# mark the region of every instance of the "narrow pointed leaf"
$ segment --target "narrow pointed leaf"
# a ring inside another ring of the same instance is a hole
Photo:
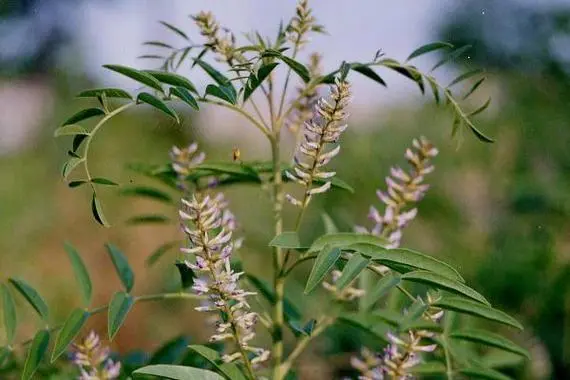
[[[370,261],[370,260],[364,257],[355,252],[345,265],[340,277],[335,284],[336,288],[341,291],[347,286],[366,268]]]
[[[181,284],[181,288],[183,289],[187,289],[191,287],[194,283],[194,278],[195,280],[196,276],[194,272],[191,268],[187,266],[185,262],[181,261],[177,261],[175,264],[178,270],[180,276]]]
[[[530,355],[529,352],[515,343],[497,334],[483,330],[471,329],[464,329],[459,331],[455,331],[450,334],[450,338],[454,339],[478,343],[497,348],[523,356],[530,359]]]
[[[75,152],[78,150],[82,143],[87,137],[87,135],[77,135],[75,136],[74,136],[72,144],[72,151]]]
[[[131,291],[134,284],[134,274],[129,264],[127,259],[123,253],[115,246],[111,244],[107,243],[105,246],[112,261],[115,268],[116,272],[120,279],[123,285],[127,292]]]
[[[321,219],[322,219],[326,235],[327,234],[331,234],[338,233],[339,231],[333,220],[330,215],[324,212],[321,215]]]
[[[80,125],[72,124],[67,124],[55,130],[54,135],[54,137],[66,136],[83,135],[87,135],[89,134],[87,130],[81,126]]]
[[[446,368],[444,364],[440,362],[427,362],[425,363],[421,363],[414,366],[410,368],[410,373],[414,375],[446,375]]]
[[[119,186],[119,184],[115,182],[105,178],[92,178],[91,182],[96,184],[112,186]]]
[[[377,281],[370,290],[370,291],[365,294],[363,303],[363,307],[365,311],[371,309],[377,301],[394,288],[400,284],[401,280],[400,276],[396,274],[390,274]]]
[[[156,214],[151,214],[147,215],[140,215],[129,218],[125,223],[129,225],[133,225],[148,224],[152,223],[155,224],[167,224],[171,222],[170,218],[164,215]]]
[[[132,96],[127,92],[121,89],[115,88],[99,88],[93,89],[83,91],[78,94],[77,97],[86,98],[96,98],[100,97],[104,94],[108,98],[113,98],[132,99]]]
[[[441,60],[434,65],[430,71],[433,71],[450,61],[457,59],[472,47],[471,45],[465,45],[454,50]]]
[[[94,194],[93,192],[91,205],[92,213],[96,221],[101,225],[105,227],[109,227],[110,225],[107,221],[105,216],[104,215],[101,204],[98,199],[95,193]]]
[[[447,87],[448,88],[449,88],[468,79],[472,77],[480,74],[484,72],[482,69],[474,69],[476,70],[469,71],[455,78]]]
[[[228,78],[221,73],[206,62],[200,59],[195,59],[195,63],[201,67],[218,85],[226,85],[233,89],[234,96],[236,93],[235,89],[231,83]]]
[[[159,23],[186,40],[189,40],[188,36],[183,31],[169,23],[164,21],[159,21]]]
[[[151,266],[155,264],[165,253],[179,244],[179,241],[174,241],[163,244],[153,251],[151,255],[149,255],[145,261],[145,262],[147,266]]]
[[[478,108],[470,113],[466,116],[470,117],[474,116],[482,112],[486,109],[487,109],[491,102],[491,98],[488,98],[486,102]]]
[[[171,85],[177,87],[181,87],[186,89],[192,92],[197,93],[196,87],[194,85],[190,80],[185,77],[181,75],[169,72],[150,70],[145,70],[144,72],[150,75],[159,81],[163,83]]]
[[[176,120],[178,122],[180,121],[178,116],[176,112],[163,101],[150,93],[142,92],[137,97],[137,102],[140,102],[148,104],[157,109]]]
[[[387,249],[376,245],[364,243],[360,243],[347,247],[358,252],[374,261],[398,271],[401,271],[401,266],[429,271],[433,272],[457,281],[464,282],[462,276],[452,267],[446,263],[424,254],[412,250],[400,248],[392,249]]]
[[[280,55],[280,59],[286,64],[307,84],[310,80],[310,73],[309,71],[304,65],[297,61],[284,55]]]
[[[482,77],[484,78],[480,78],[477,82],[476,81],[470,89],[463,97],[463,99],[467,99],[470,95],[474,93],[486,79],[486,77]]]
[[[161,41],[146,41],[142,43],[145,46],[151,46],[169,49],[174,49],[174,47]]]
[[[77,166],[81,164],[85,160],[82,158],[72,157],[63,165],[62,170],[62,175],[65,180],[69,176]]]
[[[73,115],[65,121],[62,125],[63,126],[77,123],[93,117],[100,116],[104,116],[105,112],[101,109],[97,108],[87,108],[89,109],[84,109],[80,111]]]
[[[143,186],[135,186],[133,187],[128,187],[121,189],[120,194],[126,196],[133,196],[149,198],[155,200],[170,204],[173,203],[172,197],[168,194],[160,190],[151,187]]]
[[[306,285],[304,292],[305,294],[309,294],[312,291],[323,281],[325,277],[333,268],[335,264],[341,255],[341,250],[337,248],[327,245],[321,250],[316,259],[308,279]]]
[[[439,106],[440,100],[440,91],[438,86],[437,83],[433,77],[427,77],[427,81],[430,86],[434,99]]]
[[[110,302],[108,312],[108,336],[111,341],[117,333],[124,322],[126,318],[134,303],[133,297],[123,291],[119,291],[114,294]]]
[[[181,360],[183,355],[186,353],[189,342],[188,338],[184,336],[179,336],[167,342],[154,352],[148,363],[152,365],[153,364],[173,364],[177,363]]]
[[[209,84],[206,89],[206,95],[210,95],[223,100],[231,104],[236,104],[236,99],[233,93],[230,88],[224,85],[218,86],[211,84]]]
[[[23,380],[27,380],[32,379],[34,374],[39,366],[44,356],[48,349],[49,342],[50,336],[48,330],[40,330],[35,335],[30,346],[24,366],[21,378]]]
[[[154,89],[158,90],[159,92],[163,92],[162,86],[159,81],[149,74],[130,67],[119,65],[103,65],[103,67],[121,74]]]
[[[458,297],[443,297],[443,298],[434,303],[433,306],[448,310],[450,310],[475,316],[511,326],[521,330],[523,330],[522,324],[507,314],[501,311],[477,302]]]
[[[402,275],[402,280],[406,280],[431,286],[467,297],[484,304],[490,306],[488,301],[480,294],[471,288],[460,282],[432,272],[424,271],[414,271]]]
[[[459,373],[466,376],[470,379],[478,379],[499,380],[511,380],[511,378],[495,370],[490,369],[486,368],[466,368],[459,370]]]
[[[92,297],[92,283],[87,269],[81,257],[75,248],[69,243],[65,243],[64,247],[67,254],[72,265],[73,270],[81,292],[84,304],[86,306],[90,304]]]
[[[0,292],[2,300],[2,308],[3,314],[4,328],[7,342],[10,346],[13,343],[16,331],[17,325],[17,317],[15,305],[13,297],[8,287],[4,284],[0,284]]]
[[[276,62],[272,62],[264,65],[259,68],[257,74],[251,74],[245,86],[243,100],[245,103],[249,98],[270,74],[275,68],[280,63]]]
[[[326,245],[333,247],[345,248],[355,244],[363,243],[375,245],[383,247],[388,243],[385,239],[369,234],[351,233],[336,233],[334,234],[330,234],[324,235],[315,240],[311,246],[309,252],[321,251]]]
[[[132,373],[134,378],[140,378],[148,376],[154,376],[167,379],[176,380],[222,380],[225,378],[214,372],[203,369],[177,365],[159,364],[142,367],[136,370]]]
[[[290,248],[293,249],[302,249],[307,247],[305,245],[301,244],[300,239],[297,233],[293,231],[288,231],[274,237],[269,244],[270,247]]]
[[[52,363],[56,360],[63,354],[79,333],[89,316],[88,312],[82,309],[74,309],[67,319],[57,335],[51,358]]]
[[[193,95],[186,89],[182,87],[172,87],[170,90],[170,96],[175,96],[183,101],[189,105],[195,110],[199,110],[199,107],[197,102]]]
[[[23,280],[15,278],[10,278],[9,281],[16,289],[36,311],[43,320],[47,322],[49,313],[48,307],[44,300],[38,292],[31,286]]]
[[[353,70],[369,78],[386,87],[387,85],[385,81],[373,70],[369,67],[363,64],[359,63],[352,63],[350,66],[352,70]]]
[[[0,368],[2,368],[4,364],[4,363],[12,354],[13,353],[11,349],[7,347],[0,347]]]
[[[430,43],[422,46],[418,48],[411,53],[406,60],[407,61],[411,60],[424,54],[438,50],[448,48],[453,48],[453,45],[449,43],[443,42],[433,42],[435,43]]]

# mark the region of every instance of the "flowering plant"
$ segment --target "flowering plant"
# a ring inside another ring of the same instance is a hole
[[[385,348],[364,347],[345,362],[353,368],[350,376],[366,379],[402,379],[422,376],[504,378],[504,374],[485,366],[474,346],[485,345],[527,357],[527,352],[503,336],[483,329],[465,328],[466,315],[522,329],[520,322],[491,306],[481,294],[469,287],[453,267],[431,256],[400,247],[404,229],[418,215],[418,204],[428,191],[427,180],[439,150],[423,136],[413,141],[404,156],[411,168],[392,167],[385,188],[376,192],[384,210],[370,206],[370,227],[356,226],[351,231],[339,232],[329,220],[327,233],[306,244],[302,236],[304,217],[314,198],[333,190],[354,191],[328,166],[340,154],[343,133],[348,127],[350,102],[353,96],[349,79],[356,72],[386,87],[376,68],[393,70],[417,84],[423,94],[428,86],[436,101],[446,105],[453,115],[452,134],[456,138],[466,129],[485,142],[493,141],[474,126],[471,118],[484,110],[489,103],[466,113],[451,88],[476,78],[480,71],[465,72],[446,86],[408,62],[420,56],[437,50],[450,52],[431,71],[466,51],[438,41],[418,48],[402,63],[377,52],[371,62],[344,62],[331,73],[321,74],[319,54],[311,54],[308,66],[298,61],[298,53],[307,48],[312,33],[323,33],[306,0],[299,0],[294,17],[284,26],[280,25],[276,39],[264,38],[258,33],[246,34],[249,44],[240,46],[234,34],[219,25],[212,14],[205,11],[191,17],[204,40],[201,44],[192,43],[184,31],[168,23],[161,23],[186,43],[181,49],[157,40],[146,43],[167,53],[144,57],[162,60],[159,70],[143,70],[117,65],[104,66],[151,89],[134,95],[120,88],[102,88],[83,91],[79,97],[96,99],[100,106],[79,111],[56,130],[55,135],[74,138],[62,174],[66,180],[82,166],[84,175],[69,181],[70,188],[89,188],[95,221],[109,227],[98,191],[101,186],[116,186],[114,181],[93,175],[89,162],[90,147],[97,133],[112,117],[145,103],[179,122],[181,116],[170,104],[177,101],[198,111],[201,105],[219,106],[237,113],[266,138],[271,150],[270,162],[244,162],[236,148],[231,162],[209,162],[196,143],[171,148],[169,164],[159,166],[139,165],[134,169],[177,191],[178,218],[184,237],[181,249],[183,259],[175,263],[182,277],[179,292],[133,296],[134,274],[123,252],[110,243],[106,247],[124,289],[114,293],[108,305],[90,308],[92,289],[89,274],[78,252],[70,245],[65,245],[85,301],[61,324],[51,324],[47,306],[37,291],[25,281],[12,277],[9,281],[46,323],[29,342],[14,343],[17,322],[12,290],[2,284],[2,303],[7,343],[0,356],[3,366],[21,371],[24,380],[43,370],[42,358],[54,340],[50,362],[58,368],[66,365],[60,359],[77,338],[92,315],[106,311],[108,318],[108,337],[113,340],[135,303],[176,298],[192,300],[213,325],[209,345],[183,346],[202,359],[200,366],[148,361],[126,368],[101,347],[100,337],[93,333],[76,345],[72,359],[79,379],[105,379],[152,376],[174,379],[295,379],[295,364],[310,343],[333,325],[344,324],[359,328]],[[248,272],[236,218],[221,190],[245,183],[259,185],[260,193],[269,190],[273,208],[273,239],[267,244],[272,256],[273,281],[270,285]],[[308,261],[312,266],[305,285],[305,295],[322,286],[332,306],[317,317],[303,315],[287,295],[285,285],[292,272]],[[213,81],[202,90],[176,70],[186,64],[204,71]],[[281,161],[284,134],[291,134],[298,142],[289,164]],[[169,201],[160,188],[128,187],[129,193]],[[290,207],[298,215],[290,225],[284,216],[284,207]],[[168,242],[151,257],[152,262],[178,242]],[[226,75],[205,60],[208,56],[229,69]],[[472,95],[483,81],[482,77],[467,89],[464,99]],[[269,309],[256,308],[252,301],[264,298]],[[78,124],[99,117],[97,124],[90,129]],[[22,366],[18,354],[22,345],[28,354]],[[139,221],[157,222],[157,216],[140,216]],[[290,83],[300,78],[300,86],[292,92]],[[265,329],[272,343],[262,337]],[[276,73],[285,68],[283,79]]]

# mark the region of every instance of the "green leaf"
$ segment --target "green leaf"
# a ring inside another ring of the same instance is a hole
[[[454,293],[467,297],[484,304],[490,306],[487,300],[480,294],[471,288],[460,282],[441,275],[436,273],[425,271],[414,271],[402,275],[402,280],[406,280],[431,286]]]
[[[247,279],[268,302],[273,305],[277,299],[273,290],[267,283],[260,279],[250,274],[246,274]],[[284,305],[283,309],[284,319],[288,322],[301,320],[302,315],[299,310],[289,298],[286,295],[284,298]]]
[[[405,321],[400,324],[399,331],[405,333],[411,330],[416,331],[420,330],[425,331],[429,331],[437,333],[444,333],[444,328],[440,324],[427,320],[417,319],[413,321]]]
[[[131,291],[134,284],[134,274],[129,264],[127,259],[121,251],[116,247],[110,243],[106,243],[105,246],[108,252],[109,256],[112,261],[115,268],[116,272],[120,279],[123,285],[127,292]]]
[[[453,45],[449,43],[443,42],[434,42],[422,46],[413,51],[410,55],[406,60],[407,61],[411,60],[417,57],[427,53],[446,48],[453,48]]]
[[[306,285],[304,292],[306,294],[308,294],[315,289],[315,287],[319,285],[325,277],[333,268],[336,262],[341,256],[341,250],[338,248],[329,245],[325,245],[322,249],[318,255],[313,266],[308,279]]]
[[[190,80],[183,76],[170,72],[159,71],[151,70],[145,70],[144,72],[150,75],[155,78],[159,81],[176,87],[180,87],[195,93],[198,93],[194,85]]]
[[[484,70],[480,69],[474,69],[476,70],[469,71],[459,76],[452,81],[447,87],[448,88],[449,88],[455,85],[472,77],[480,74],[484,72]]]
[[[506,376],[499,372],[491,369],[483,368],[466,368],[458,371],[460,373],[470,378],[476,378],[494,380],[511,380],[511,377]]]
[[[371,79],[384,86],[387,86],[386,82],[373,70],[368,66],[360,63],[352,63],[350,66],[351,69]]]
[[[458,58],[472,47],[471,45],[465,45],[454,50],[448,55],[434,65],[430,71],[433,71],[450,61],[454,60]]]
[[[52,363],[60,357],[66,350],[68,346],[72,343],[89,317],[89,312],[79,308],[72,311],[70,315],[64,323],[62,327],[59,331],[56,339],[51,358]]]
[[[354,189],[348,184],[346,182],[335,176],[336,177],[332,178],[331,183],[332,187],[334,187],[342,189],[347,191],[351,193],[354,193]],[[314,180],[314,182],[319,184],[323,184],[326,182],[323,180]]]
[[[286,64],[306,83],[310,82],[310,73],[309,71],[304,65],[297,61],[284,55],[280,55],[280,59]]]
[[[140,368],[136,370],[132,373],[134,378],[138,378],[149,375],[156,376],[163,378],[175,380],[223,380],[223,377],[213,372],[203,369],[176,365],[156,364],[158,365],[151,365]]]
[[[76,113],[66,120],[62,125],[63,126],[73,124],[75,124],[79,122],[93,117],[100,116],[104,116],[105,112],[101,109],[97,108],[87,108],[89,109],[84,109]]]
[[[137,196],[149,198],[166,203],[171,204],[174,202],[170,195],[160,190],[151,187],[141,186],[135,186],[133,187],[126,187],[121,190],[120,194],[126,196]]]
[[[97,98],[103,96],[103,94],[108,98],[113,98],[132,99],[132,96],[127,92],[121,89],[115,88],[99,88],[93,89],[83,91],[77,95],[77,97],[86,98]]]
[[[350,233],[337,233],[333,234],[328,234],[320,237],[315,240],[309,249],[309,252],[321,251],[327,244],[331,247],[345,248],[352,245],[362,243],[370,244],[384,247],[388,242],[384,239],[370,234]]]
[[[92,297],[92,283],[87,269],[81,257],[75,248],[71,244],[66,242],[64,245],[64,248],[67,254],[72,265],[73,270],[81,291],[84,304],[86,306],[90,304]]]
[[[217,84],[223,86],[227,86],[234,94],[233,98],[236,98],[237,93],[228,78],[204,61],[200,59],[195,59],[195,63],[199,65]]]
[[[288,231],[280,234],[274,237],[269,244],[270,247],[275,247],[297,249],[302,249],[307,248],[305,245],[301,244],[300,239],[297,232],[292,231]]]
[[[389,343],[387,340],[387,333],[393,330],[392,326],[383,319],[375,315],[360,313],[344,313],[339,316],[338,321],[344,324],[355,327],[365,332],[374,336],[378,340],[385,344]]]
[[[0,347],[0,368],[2,368],[4,364],[4,363],[12,354],[12,350],[8,347]]]
[[[166,224],[170,222],[170,218],[164,215],[156,214],[151,214],[147,215],[141,215],[132,217],[127,220],[126,224],[132,225],[147,224],[151,223],[156,224]]]
[[[162,93],[164,92],[161,85],[159,81],[149,74],[130,67],[119,65],[103,65],[103,67],[121,74],[130,78],[147,86],[157,90]]]
[[[165,102],[149,93],[143,92],[137,96],[137,103],[142,102],[150,105],[176,120],[179,124],[180,121],[178,116],[174,110],[165,103]]]
[[[101,204],[98,199],[95,192],[94,192],[92,196],[92,200],[91,205],[92,213],[96,221],[100,224],[105,227],[109,227],[110,225],[107,221],[103,213],[103,212]]]
[[[41,330],[36,333],[33,339],[29,350],[27,356],[24,366],[21,378],[22,380],[26,380],[31,379],[39,366],[45,353],[47,352],[49,343],[50,336],[48,330]]]
[[[436,78],[434,78],[430,76],[426,76],[427,81],[430,86],[431,89],[434,97],[435,102],[439,105],[440,101],[440,91],[437,83],[435,79]]]
[[[530,359],[530,355],[528,351],[500,335],[483,330],[473,329],[463,329],[465,330],[455,331],[450,334],[450,338],[484,344],[489,346],[494,347],[520,355]]]
[[[4,324],[4,329],[6,333],[6,339],[8,344],[10,345],[13,343],[15,335],[18,322],[14,300],[10,291],[8,287],[4,284],[0,284],[0,290],[2,301],[3,318]]]
[[[245,103],[253,93],[263,82],[266,79],[279,63],[277,62],[272,62],[263,65],[258,69],[257,74],[250,74],[250,75],[244,89],[243,102]]]
[[[261,182],[259,175],[256,170],[252,167],[243,163],[231,162],[223,162],[221,163],[204,163],[199,165],[195,170],[203,170],[212,172],[218,174],[231,174],[243,176],[251,178],[257,181]]]
[[[363,243],[359,243],[346,248],[354,250],[368,257],[374,261],[400,272],[403,266],[413,269],[419,269],[433,272],[457,281],[464,282],[463,278],[454,268],[447,264],[430,256],[412,250],[400,248],[389,249],[376,245]]]
[[[486,109],[487,109],[491,102],[491,98],[488,98],[486,102],[478,108],[467,115],[467,117],[471,117],[476,115],[482,112]]]
[[[477,82],[476,81],[470,89],[463,97],[464,101],[466,99],[477,90],[477,89],[486,79],[486,77],[481,77]]]
[[[74,136],[72,144],[72,151],[75,152],[78,150],[82,143],[87,137],[87,135],[77,135],[75,136]]]
[[[332,234],[337,233],[339,232],[337,227],[330,215],[325,212],[324,211],[321,215],[321,219],[322,219],[326,235],[327,234]]]
[[[72,157],[63,165],[62,170],[62,175],[64,179],[68,179],[67,178],[76,167],[83,162],[85,162],[83,158]]]
[[[380,279],[370,290],[370,291],[365,294],[363,302],[363,307],[365,311],[371,309],[377,301],[395,287],[400,284],[401,280],[400,276],[396,274],[389,274]]]
[[[313,332],[317,322],[315,319],[311,319],[303,326],[303,330],[307,336],[311,336]]]
[[[458,297],[444,297],[431,305],[433,306],[448,310],[451,310],[479,317],[514,327],[523,331],[523,326],[516,320],[507,314],[501,311],[477,302]]]
[[[336,288],[341,291],[353,281],[368,265],[370,260],[364,257],[357,253],[354,253],[350,258],[344,267],[342,273],[340,277],[335,284]]]
[[[494,142],[495,141],[491,138],[487,136],[482,132],[479,130],[469,121],[467,124],[470,129],[480,141],[490,143]]]
[[[174,96],[173,95],[177,97],[189,105],[195,110],[199,110],[199,108],[198,104],[196,100],[189,91],[184,88],[180,87],[172,87],[170,90],[170,96]]]
[[[180,36],[186,40],[189,40],[188,36],[181,30],[178,28],[167,22],[163,21],[159,21],[160,25],[161,24],[173,32]]]
[[[115,186],[119,186],[119,184],[115,182],[105,178],[94,178],[90,181],[93,183],[104,185]]]
[[[409,369],[411,374],[416,375],[446,375],[446,368],[444,364],[440,362],[425,362],[427,363],[422,363],[415,365]]]
[[[245,380],[245,376],[241,372],[237,366],[233,364],[226,363],[222,365],[219,364],[222,360],[218,352],[214,350],[204,346],[200,345],[191,345],[187,347],[201,356],[205,359],[217,369],[226,379],[231,380]]]
[[[109,339],[112,340],[124,322],[128,313],[131,309],[134,303],[134,300],[132,296],[122,291],[117,291],[113,296],[109,304],[108,315],[108,331]]]
[[[48,321],[49,310],[47,305],[45,301],[37,291],[25,281],[20,279],[14,278],[10,278],[9,281],[16,289],[36,311],[41,318],[46,322]]]
[[[54,135],[54,137],[66,136],[83,135],[89,135],[89,132],[84,128],[79,125],[71,124],[67,124],[55,130]]]
[[[144,47],[145,46],[149,46],[165,48],[170,49],[174,49],[174,47],[161,41],[147,41],[143,42]]]
[[[151,266],[155,264],[164,254],[174,247],[179,244],[179,241],[172,241],[167,243],[163,244],[153,251],[153,253],[147,257],[146,262],[146,266]]]
[[[151,364],[173,364],[177,363],[181,360],[183,355],[186,353],[189,340],[183,336],[179,336],[167,342],[154,352],[148,363]]]
[[[211,84],[209,84],[206,89],[206,95],[210,95],[223,100],[231,104],[236,105],[236,100],[235,95],[232,91],[230,87],[226,85],[222,85],[218,86]]]
[[[186,289],[192,286],[196,277],[195,273],[194,272],[191,268],[187,266],[185,262],[181,261],[177,261],[175,264],[179,272],[181,281],[181,287],[182,289]]]

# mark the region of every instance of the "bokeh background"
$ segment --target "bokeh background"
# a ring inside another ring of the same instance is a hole
[[[328,193],[308,217],[302,234],[310,238],[323,231],[320,214],[324,208],[342,231],[365,222],[369,204],[378,204],[375,193],[391,165],[403,163],[403,152],[413,138],[424,134],[440,148],[435,172],[429,179],[432,188],[419,207],[419,218],[405,231],[404,245],[445,259],[459,269],[469,282],[495,305],[518,317],[527,328],[522,334],[503,333],[532,351],[531,363],[516,363],[511,356],[493,357],[493,365],[520,379],[569,379],[570,375],[570,4],[563,0],[361,1],[314,1],[315,14],[330,34],[315,37],[309,50],[325,53],[324,68],[335,69],[341,60],[369,60],[380,47],[387,55],[401,60],[419,45],[436,40],[473,45],[472,49],[449,67],[438,71],[438,79],[449,82],[459,71],[471,68],[485,68],[488,79],[474,100],[473,106],[491,96],[493,105],[476,121],[497,142],[485,145],[466,133],[460,144],[450,139],[451,116],[418,93],[414,85],[390,73],[382,74],[389,83],[387,90],[354,76],[355,95],[349,132],[343,137],[342,153],[334,164],[340,177],[357,189],[353,195],[337,191]],[[63,319],[78,301],[72,271],[62,246],[65,240],[75,244],[89,265],[95,285],[95,304],[104,304],[119,285],[102,244],[111,241],[127,254],[137,274],[136,292],[156,292],[177,286],[174,249],[150,268],[144,261],[163,242],[180,236],[176,225],[131,226],[125,223],[132,215],[157,211],[175,218],[175,210],[146,200],[122,196],[112,187],[101,194],[113,228],[105,230],[92,220],[87,190],[70,190],[59,175],[68,142],[52,138],[55,127],[85,104],[73,97],[81,89],[106,85],[136,88],[134,84],[100,68],[108,62],[151,69],[152,64],[135,58],[149,51],[140,42],[151,39],[174,40],[156,21],[166,20],[197,36],[187,15],[202,9],[212,9],[223,24],[237,31],[256,29],[273,36],[279,20],[291,17],[295,2],[146,0],[0,0],[0,281],[16,275],[35,285],[50,303],[54,319]],[[184,122],[178,126],[150,109],[142,108],[110,123],[94,143],[95,170],[123,184],[143,184],[148,181],[126,167],[131,162],[163,163],[171,146],[198,141],[212,159],[230,159],[233,146],[240,148],[243,160],[265,158],[269,149],[242,120],[206,107],[200,114],[184,111]],[[206,338],[208,333],[187,302],[137,305],[112,346],[121,355],[133,355],[133,350],[154,350],[165,340],[183,333],[196,343]],[[265,227],[271,220],[268,197],[257,189],[245,187],[229,191],[229,199],[247,237],[244,252],[246,268],[268,280],[266,242],[273,236]],[[337,377],[335,359],[341,363],[357,343],[346,329],[334,329],[301,359],[300,373],[311,379]],[[21,301],[19,339],[27,339],[38,323]],[[436,54],[420,58],[418,65],[427,69],[440,57]],[[95,330],[106,331],[103,316],[90,322]],[[205,82],[204,75],[182,68],[198,84]],[[320,305],[306,301],[302,310],[310,316]],[[300,285],[291,284],[290,294],[299,293]]]

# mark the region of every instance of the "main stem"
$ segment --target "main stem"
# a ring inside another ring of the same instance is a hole
[[[283,360],[283,329],[284,325],[283,306],[285,283],[285,278],[282,274],[282,269],[284,262],[284,255],[282,249],[278,247],[273,247],[273,254],[275,301],[273,311],[273,319],[274,323],[272,335],[273,339],[272,353],[274,365],[273,379],[281,379],[283,376],[280,365]],[[283,232],[283,223],[282,216],[283,196],[282,181],[280,159],[280,133],[278,128],[274,128],[274,134],[271,140],[273,175],[273,200],[274,222],[274,231],[275,237]]]

